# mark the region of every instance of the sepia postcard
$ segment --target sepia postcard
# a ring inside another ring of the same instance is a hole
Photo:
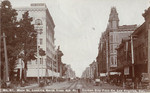
[[[1,0],[0,5],[0,38],[1,36],[0,45],[0,92],[5,93],[77,93],[150,93],[150,0]]]

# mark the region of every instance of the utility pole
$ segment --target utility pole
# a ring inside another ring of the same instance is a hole
[[[108,40],[106,38],[106,57],[107,69],[107,73],[109,79],[109,56],[108,52],[109,54],[108,47]]]
[[[6,44],[6,38],[5,40],[6,37],[4,32],[3,34],[3,38],[4,48],[5,62],[5,66],[4,70],[5,68],[4,75],[4,82],[6,82],[6,85],[8,81],[9,83],[9,76],[8,63],[7,51]]]
[[[148,32],[148,68],[149,78],[150,80],[150,23],[147,25],[149,25]],[[150,87],[150,81],[149,83],[149,89]]]
[[[52,65],[51,63],[52,67],[52,82],[54,78],[53,76],[54,76],[53,70],[54,71],[53,67],[54,69],[53,62],[53,58],[52,60]]]
[[[135,85],[134,84],[135,73],[134,72],[134,54],[133,41],[133,36],[131,34],[131,49],[132,61],[132,76],[133,88],[133,90]]]
[[[39,42],[38,34],[39,34],[37,31],[37,58],[38,70],[38,79],[37,77],[38,81],[38,85],[40,83],[39,80],[39,45],[38,47]]]

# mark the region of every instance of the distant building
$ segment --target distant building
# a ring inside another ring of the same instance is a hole
[[[97,64],[94,60],[90,65],[90,79],[96,79],[97,77]]]
[[[91,77],[90,67],[86,67],[86,68],[83,72],[81,77],[85,79],[90,79]]]
[[[14,8],[16,9],[18,14],[17,18],[19,21],[22,17],[22,13],[23,14],[27,11],[29,11],[29,16],[33,18],[32,24],[34,24],[35,30],[39,32],[38,37],[37,39],[39,48],[41,48],[45,51],[46,55],[42,57],[40,57],[39,70],[39,76],[42,77],[47,77],[51,78],[54,77],[58,77],[59,75],[57,67],[57,54],[55,49],[55,45],[54,30],[55,25],[48,9],[44,3],[32,3],[30,7],[26,7]],[[33,60],[29,62],[28,63],[27,77],[33,77],[33,78],[38,76],[38,64],[37,60]],[[19,64],[17,68],[20,68]],[[21,61],[20,58],[19,60]]]
[[[66,79],[72,79],[76,78],[75,71],[72,70],[71,65],[66,65],[66,69],[67,68],[65,75],[66,73],[65,77],[66,75]]]
[[[61,78],[63,75],[63,65],[61,57],[63,56],[63,54],[61,50],[60,51],[60,47],[59,45],[57,51],[57,55],[58,67],[57,65],[58,69],[58,72],[60,75]]]
[[[99,70],[98,70],[100,75],[100,73],[106,73],[107,71],[107,74],[111,74],[111,72],[114,72],[118,65],[117,62],[117,53],[116,49],[121,42],[123,38],[129,37],[134,31],[137,27],[137,25],[127,25],[119,26],[119,20],[117,11],[115,7],[112,7],[111,10],[111,14],[110,12],[108,24],[105,33],[104,31],[100,39],[99,48],[99,52],[97,58],[98,66]]]

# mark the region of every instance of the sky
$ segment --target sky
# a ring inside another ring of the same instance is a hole
[[[135,24],[139,25],[143,23],[144,21],[142,14],[146,8],[147,9],[150,5],[150,0],[8,0],[12,3],[12,7],[17,7],[30,6],[31,3],[46,3],[47,6],[53,19],[55,26],[55,36],[56,40],[55,41],[55,45],[58,46],[60,45],[60,48],[64,55],[62,58],[62,62],[71,65],[72,69],[76,72],[76,76],[81,76],[83,71],[95,60],[98,54],[98,48],[101,35],[101,33],[105,31],[107,25],[111,7],[116,7],[118,14],[120,20],[119,25],[131,25]]]

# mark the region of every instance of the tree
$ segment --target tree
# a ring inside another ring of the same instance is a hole
[[[15,9],[12,9],[11,3],[8,1],[2,1],[1,4],[0,12],[1,14],[0,13],[1,17],[0,16],[1,23],[0,21],[1,25],[0,23],[1,27],[1,36],[4,33],[5,33],[6,37],[6,43],[7,49],[9,70],[9,74],[10,80],[12,80],[14,75],[14,70],[16,63],[17,55],[19,54],[20,50],[19,42],[17,41],[21,40],[17,37],[17,34],[16,34],[18,30],[17,25],[18,24],[17,19],[17,13]],[[0,51],[1,55],[1,78],[3,78],[4,68],[5,67],[4,64],[5,59],[4,58],[4,48],[2,40],[3,42],[3,38],[1,37],[1,45],[0,43],[1,47],[0,45],[1,49]]]
[[[12,81],[14,74],[14,69],[16,65],[16,61],[18,58],[22,58],[24,62],[25,66],[25,71],[24,69],[25,76],[26,78],[27,63],[29,60],[36,59],[35,57],[36,53],[36,49],[37,41],[36,43],[37,37],[36,39],[37,34],[35,30],[34,31],[34,26],[32,23],[31,25],[32,19],[29,15],[28,11],[26,12],[22,15],[22,18],[18,23],[17,19],[17,15],[18,15],[15,9],[12,9],[11,3],[10,2],[5,0],[6,1],[2,1],[0,10],[1,30],[1,36],[4,32],[7,37],[6,38],[6,42],[8,58],[9,72],[10,78]],[[5,58],[4,60],[4,55],[3,42],[1,42],[0,44],[1,50],[0,48],[1,58],[1,74],[2,72],[1,78],[3,78],[4,64]],[[3,39],[2,37],[0,40],[2,41]]]
[[[22,16],[22,18],[19,23],[19,38],[23,38],[20,40],[20,42],[22,45],[22,49],[23,53],[21,54],[24,56],[20,57],[23,59],[25,65],[24,72],[24,76],[23,78],[26,82],[26,75],[27,67],[27,63],[28,61],[36,59],[35,57],[36,53],[37,45],[37,34],[35,30],[34,29],[34,25],[30,23],[33,21],[32,17],[29,17],[29,13],[27,10]]]

